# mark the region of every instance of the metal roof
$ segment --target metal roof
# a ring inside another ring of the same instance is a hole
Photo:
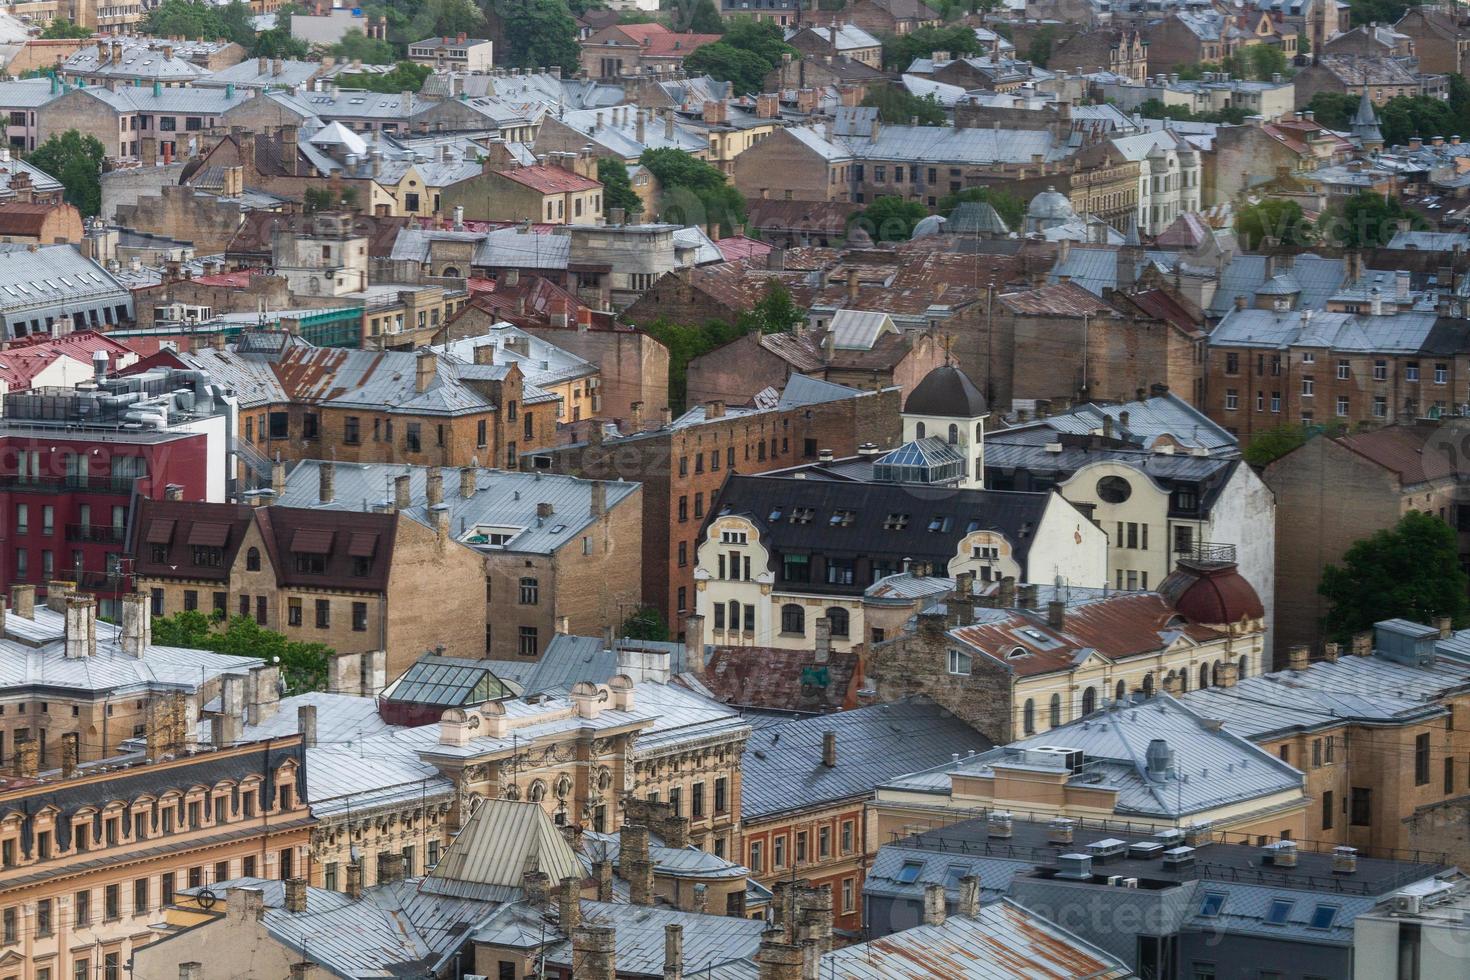
[[[463,470],[456,468],[439,468],[443,489],[443,505],[448,508],[451,535],[469,546],[514,553],[553,554],[569,544],[578,542],[580,533],[595,522],[591,507],[595,481],[537,471],[510,471],[482,468],[474,472],[474,494],[466,498],[461,493]],[[432,528],[435,522],[427,507],[427,478],[431,468],[398,464],[338,462],[334,464],[334,500],[323,504],[319,498],[321,460],[304,460],[292,466],[278,503],[286,506],[363,512],[394,495],[394,478],[408,475],[411,505],[400,513]],[[642,484],[618,481],[601,483],[609,511],[638,494]],[[490,531],[511,536],[498,545],[489,536]],[[550,517],[540,517],[537,507],[548,503],[552,509]]]
[[[1041,977],[1103,980],[1135,976],[1126,963],[1012,901],[1006,900],[982,907],[977,916],[949,915],[940,926],[922,925],[824,955],[817,973],[859,980],[909,980],[917,974],[935,980],[1034,980]]]
[[[761,730],[749,739],[742,757],[742,817],[747,823],[788,811],[871,794],[873,787],[896,774],[925,767],[961,751],[990,749],[992,741],[927,698],[917,697],[786,723]],[[828,769],[823,763],[823,740],[828,731],[836,734],[837,766]]]
[[[582,866],[575,853],[541,806],[536,803],[499,799],[485,799],[476,807],[469,821],[451,843],[425,882],[452,881],[519,887],[527,870],[538,870],[548,875],[553,883],[568,877],[582,878]]]
[[[1228,312],[1210,335],[1210,346],[1273,347],[1283,349],[1298,347],[1322,348],[1334,351],[1353,351],[1365,353],[1418,353],[1426,350],[1440,316],[1434,311],[1403,311],[1376,316],[1350,313],[1245,309]]]
[[[686,649],[683,643],[615,639],[613,649],[609,649],[601,637],[574,636],[560,633],[554,635],[541,657],[536,662],[491,660],[483,662],[501,679],[515,682],[526,695],[568,689],[580,680],[603,685],[621,671],[618,663],[619,651],[652,651],[669,654],[670,674],[678,674],[686,670]]]
[[[382,692],[384,700],[433,706],[455,707],[476,705],[513,694],[483,662],[460,658],[425,655],[418,659]]]

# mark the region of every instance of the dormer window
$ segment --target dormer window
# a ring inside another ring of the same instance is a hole
[[[306,574],[324,574],[326,569],[327,555],[318,553],[295,553],[293,556],[294,568],[296,572]]]

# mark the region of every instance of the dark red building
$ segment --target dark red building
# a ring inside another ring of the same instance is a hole
[[[117,599],[132,571],[124,554],[135,501],[143,497],[162,499],[171,485],[184,500],[223,500],[228,486],[227,441],[233,414],[233,399],[201,372],[159,370],[125,378],[103,379],[77,389],[43,388],[6,395],[0,427],[0,587],[34,583],[42,596],[50,580],[71,581],[98,595],[101,616],[115,616]]]

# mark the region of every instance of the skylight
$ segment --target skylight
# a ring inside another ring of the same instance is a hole
[[[1224,893],[1209,892],[1204,895],[1199,912],[1200,917],[1215,917],[1219,915],[1227,897]]]
[[[898,873],[897,878],[897,882],[905,884],[910,884],[916,881],[923,868],[923,862],[916,862],[910,861],[904,863]]]
[[[1337,906],[1325,905],[1317,905],[1313,911],[1309,926],[1314,929],[1328,929],[1333,926],[1336,915],[1339,910]]]
[[[1268,924],[1279,925],[1285,925],[1289,915],[1294,905],[1294,901],[1283,899],[1273,899],[1267,911],[1265,920]]]

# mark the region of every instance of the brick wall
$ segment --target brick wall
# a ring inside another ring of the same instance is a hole
[[[655,339],[637,330],[581,330],[573,328],[532,327],[527,330],[533,335],[598,365],[601,388],[601,417],[626,419],[632,416],[632,405],[639,402],[644,419],[658,418],[668,403],[668,350]]]

